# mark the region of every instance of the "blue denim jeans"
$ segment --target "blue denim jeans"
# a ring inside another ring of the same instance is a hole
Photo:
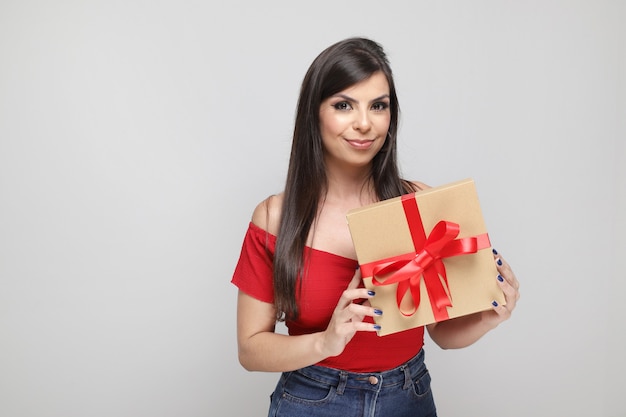
[[[406,363],[394,369],[382,372],[364,373],[354,373],[318,366],[311,366],[282,374],[271,397],[269,417],[432,417],[436,417],[436,409],[430,386],[431,377],[424,363],[424,353],[423,348],[417,355]]]

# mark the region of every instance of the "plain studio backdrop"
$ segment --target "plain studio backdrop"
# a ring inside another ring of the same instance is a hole
[[[230,281],[252,211],[258,201],[283,189],[299,84],[312,59],[328,45],[349,36],[369,36],[385,46],[395,72],[402,112],[399,146],[403,176],[435,186],[467,177],[474,177],[492,243],[512,265],[521,283],[522,297],[513,318],[469,348],[443,352],[426,338],[426,355],[440,416],[550,416],[613,417],[626,415],[623,397],[625,314],[625,194],[626,184],[625,3],[620,1],[407,1],[399,2],[115,1],[61,1],[3,0],[0,4],[0,417],[141,417],[264,416],[278,374],[247,372],[238,364],[236,338],[236,289]]]

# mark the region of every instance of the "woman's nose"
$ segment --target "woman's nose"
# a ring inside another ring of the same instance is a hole
[[[369,114],[365,111],[365,112],[358,111],[360,112],[355,112],[355,116],[354,127],[355,130],[363,131],[367,131],[371,127],[371,123],[369,118]]]

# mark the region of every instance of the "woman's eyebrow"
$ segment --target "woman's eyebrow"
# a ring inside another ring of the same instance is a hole
[[[352,102],[357,102],[357,100],[347,95],[342,93],[339,93],[334,96],[342,98],[347,101]],[[371,100],[370,99],[370,103],[382,100],[390,97],[389,94],[384,94]]]
[[[349,96],[342,93],[339,93],[334,96],[340,98],[341,98],[347,101],[351,102],[355,102],[357,101],[353,98]]]
[[[370,101],[373,102],[379,101],[385,99],[387,99],[391,96],[388,94],[384,94]]]

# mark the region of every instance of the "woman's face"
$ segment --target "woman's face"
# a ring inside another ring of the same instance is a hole
[[[383,146],[386,139],[391,117],[390,112],[389,85],[385,76],[382,72],[376,72],[370,77],[324,100],[320,107],[320,127],[325,154],[326,167],[340,166],[366,166],[370,164],[373,158]]]

